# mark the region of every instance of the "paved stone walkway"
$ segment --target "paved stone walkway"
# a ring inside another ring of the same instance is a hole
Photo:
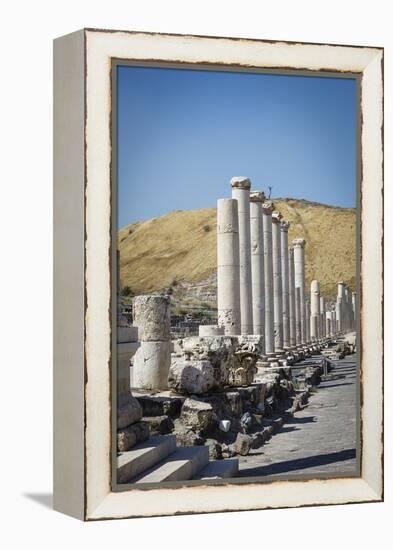
[[[308,406],[295,414],[293,418],[282,427],[280,431],[260,448],[252,451],[250,455],[240,458],[240,475],[245,477],[252,476],[267,476],[272,479],[283,478],[288,479],[310,477],[352,476],[357,475],[356,443],[357,435],[357,378],[356,355],[349,355],[342,360],[333,362],[334,368],[329,374],[333,379],[322,382],[310,397]]]

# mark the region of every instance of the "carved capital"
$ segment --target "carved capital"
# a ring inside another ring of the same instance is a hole
[[[263,213],[266,214],[272,214],[272,213],[274,209],[274,205],[272,201],[267,201],[262,204]]]
[[[305,239],[299,238],[292,240],[293,247],[298,248],[304,248],[304,247],[306,243]]]
[[[264,192],[258,191],[254,191],[250,193],[250,200],[251,202],[264,203],[265,201],[265,196]]]
[[[233,177],[231,180],[231,187],[234,188],[246,190],[250,190],[251,188],[251,182],[249,178],[242,176],[238,176],[240,177]]]
[[[286,220],[281,220],[281,231],[286,232],[288,232],[289,226],[290,226],[290,222]]]

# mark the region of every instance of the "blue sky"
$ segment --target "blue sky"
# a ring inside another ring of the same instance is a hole
[[[343,207],[355,207],[356,200],[356,80],[340,78],[269,75],[263,74],[119,66],[118,72],[118,227],[173,211],[216,206],[217,199],[231,195],[229,180],[234,176],[250,176],[253,189],[266,190],[269,185],[273,187],[272,197],[301,198]]]

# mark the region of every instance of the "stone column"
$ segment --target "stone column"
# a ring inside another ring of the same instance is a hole
[[[251,183],[249,179],[244,177],[235,177],[231,179],[232,193],[232,198],[238,201],[239,239],[240,278],[240,300],[241,322],[241,334],[253,334],[252,306],[251,266],[251,250],[250,227],[250,193]]]
[[[282,220],[281,223],[281,264],[282,286],[282,308],[283,330],[283,345],[284,349],[289,349],[291,345],[290,340],[290,315],[289,292],[289,266],[288,243],[288,229],[290,225],[288,221]]]
[[[311,307],[310,330],[310,336],[312,341],[315,341],[319,339],[320,317],[320,283],[316,280],[311,281]]]
[[[327,338],[330,338],[332,335],[332,320],[331,311],[327,311],[326,313],[325,326],[325,333]]]
[[[140,346],[134,357],[133,366],[133,376],[132,385],[137,388],[153,390],[166,390],[168,387],[168,375],[171,361],[170,336],[170,297],[165,295],[141,295],[133,298],[133,315],[134,323],[138,328]]]
[[[265,296],[264,273],[264,254],[262,206],[265,200],[264,192],[256,191],[250,194],[250,222],[251,244],[251,266],[252,288],[253,320],[253,334],[258,335],[264,335],[265,331]]]
[[[303,239],[295,239],[293,242],[294,252],[295,274],[295,287],[300,288],[300,309],[301,331],[301,344],[305,343],[306,337],[306,330],[305,307],[305,285],[304,262],[304,247],[307,242]]]
[[[289,316],[290,338],[290,346],[295,348],[296,344],[296,316],[295,293],[295,287],[294,264],[294,259],[293,248],[289,248],[288,253],[288,262],[289,284]]]
[[[239,248],[238,202],[234,199],[219,199],[217,202],[217,293],[218,325],[224,328],[225,334],[230,335],[240,335],[240,281]]]
[[[334,309],[332,310],[331,311],[331,331],[333,337],[337,332],[337,327],[336,314],[336,310]]]
[[[353,328],[356,329],[357,327],[357,308],[356,299],[357,293],[354,291],[352,294],[352,302],[353,320]]]
[[[267,355],[274,354],[274,312],[273,289],[273,271],[272,248],[272,214],[274,207],[273,203],[270,200],[262,204],[263,220],[264,254],[264,270],[265,292],[265,351]]]
[[[296,322],[296,346],[300,346],[302,342],[301,320],[301,296],[300,287],[295,287],[295,300]]]
[[[273,266],[273,284],[274,306],[274,324],[275,346],[275,351],[282,352],[283,350],[283,323],[282,300],[282,287],[281,264],[281,215],[278,211],[274,211],[272,215],[272,244]]]
[[[353,330],[354,325],[353,320],[353,306],[352,291],[348,286],[347,290],[348,294],[347,293],[348,311],[348,328],[349,330]]]
[[[325,300],[323,296],[320,296],[320,338],[324,338],[326,335],[326,319],[325,304]]]
[[[311,317],[310,312],[310,301],[308,300],[306,300],[306,343],[309,343],[310,341],[310,321]]]
[[[338,282],[338,289],[336,307],[337,332],[342,332],[344,329],[344,289],[345,283],[343,282]]]

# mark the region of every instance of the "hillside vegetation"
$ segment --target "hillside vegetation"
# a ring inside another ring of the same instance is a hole
[[[166,289],[179,282],[195,283],[206,280],[216,272],[216,209],[209,208],[185,211],[174,211],[160,217],[127,225],[118,232],[118,247],[120,251],[120,274],[122,287],[129,286],[134,294]],[[306,268],[306,283],[308,287],[312,279],[318,279],[321,284],[321,291],[326,295],[334,296],[336,292],[336,283],[342,279],[354,288],[356,255],[355,246],[356,210],[334,207],[302,200],[290,199],[274,199],[275,208],[281,212],[284,218],[290,221],[289,242],[296,238],[304,238],[307,242],[305,250]]]

